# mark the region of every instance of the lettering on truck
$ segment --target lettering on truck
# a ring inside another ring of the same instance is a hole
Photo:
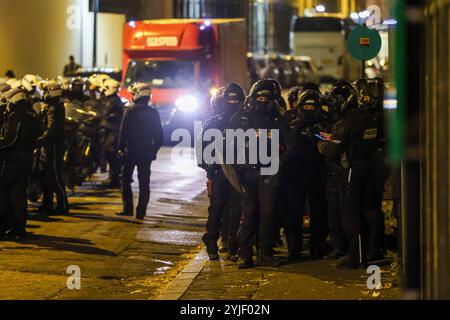
[[[159,37],[148,37],[147,40],[147,46],[150,47],[166,47],[164,46],[170,47],[174,47],[178,46],[178,38],[173,36],[163,36]]]

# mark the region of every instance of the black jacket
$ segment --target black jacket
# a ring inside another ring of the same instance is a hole
[[[131,107],[126,111],[121,124],[119,142],[119,150],[125,153],[127,160],[135,163],[152,161],[156,159],[157,154],[163,143],[163,130],[159,113],[156,108],[138,104]]]
[[[321,153],[326,157],[328,161],[339,162],[344,152],[348,158],[349,164],[351,166],[367,165],[372,157],[375,153],[380,145],[380,141],[384,139],[384,129],[380,120],[376,114],[372,114],[358,110],[354,110],[344,115],[342,119],[333,126],[332,141],[320,142],[318,147]]]
[[[0,160],[5,161],[32,161],[33,153],[36,146],[36,142],[41,132],[41,123],[38,117],[29,104],[25,102],[22,102],[17,105],[10,111],[2,128],[2,134],[0,137]]]
[[[257,143],[258,147],[258,159],[256,159],[256,164],[251,163],[250,154],[251,150],[249,149],[250,145],[249,143],[240,144],[240,141],[226,141],[227,144],[233,143],[235,147],[235,157],[238,155],[238,149],[245,153],[245,164],[239,164],[238,158],[235,158],[235,168],[239,171],[250,169],[254,169],[269,166],[262,163],[259,157],[259,150],[261,141],[260,138],[260,130],[267,130],[268,137],[267,138],[267,149],[270,154],[273,154],[273,150],[271,150],[271,143],[273,138],[273,133],[280,130],[281,126],[281,116],[277,111],[269,112],[258,112],[251,109],[246,110],[235,113],[230,120],[229,127],[232,129],[241,129],[245,132],[251,133],[246,130],[255,130],[256,136],[253,141]],[[278,147],[280,152],[284,147],[284,143],[282,135],[279,135]]]

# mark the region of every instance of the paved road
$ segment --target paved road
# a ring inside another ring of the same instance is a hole
[[[142,223],[132,219],[115,217],[115,213],[121,210],[120,192],[112,190],[98,190],[90,183],[85,184],[70,200],[73,214],[68,217],[55,216],[46,218],[32,216],[28,224],[28,230],[33,233],[28,240],[21,243],[5,242],[0,243],[0,299],[154,299],[199,250],[200,239],[206,215],[207,200],[204,194],[205,180],[203,171],[198,168],[194,161],[178,160],[173,162],[171,155],[174,149],[163,149],[152,168],[152,196],[147,218]],[[81,290],[68,290],[66,284],[68,276],[66,270],[69,265],[79,266],[81,271]]]

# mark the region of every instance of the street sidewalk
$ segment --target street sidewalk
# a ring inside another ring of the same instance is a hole
[[[400,285],[398,277],[397,264],[388,262],[381,266],[382,289],[374,290],[368,290],[366,283],[369,276],[365,270],[339,270],[336,266],[336,261],[314,261],[306,259],[297,263],[287,263],[287,259],[280,268],[256,268],[248,270],[239,270],[235,263],[225,260],[226,255],[221,255],[222,259],[218,261],[209,261],[204,248],[181,273],[175,279],[167,291],[159,299],[202,300],[352,300],[401,299]],[[285,256],[285,249],[279,249],[279,257]]]

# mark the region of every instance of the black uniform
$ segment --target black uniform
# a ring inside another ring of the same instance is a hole
[[[280,202],[282,206],[289,258],[294,259],[299,258],[302,250],[303,218],[306,202],[308,200],[310,215],[310,256],[320,258],[324,253],[324,244],[328,233],[325,179],[325,163],[323,157],[316,151],[314,134],[320,134],[319,128],[294,110],[290,110],[283,117],[284,136],[286,149],[282,157]]]
[[[122,185],[124,212],[125,215],[133,215],[133,195],[131,185],[134,170],[137,166],[139,183],[139,202],[136,209],[136,214],[138,218],[143,218],[146,214],[147,209],[150,197],[150,184],[151,164],[156,158],[157,154],[163,143],[163,130],[159,114],[156,108],[142,104],[138,102],[126,112],[122,121],[120,132],[119,146],[119,150],[125,154],[122,172]]]
[[[203,240],[211,257],[218,254],[218,249],[217,242],[222,231],[222,238],[227,249],[230,257],[237,255],[238,246],[236,237],[241,215],[240,194],[229,182],[221,169],[219,164],[208,165],[204,162],[201,166],[207,171],[207,176],[213,186],[210,195],[210,205],[208,209],[208,217],[205,234]],[[230,115],[222,113],[209,119],[205,124],[203,130],[213,129],[217,129],[223,132],[228,127]]]
[[[239,257],[248,263],[252,260],[253,250],[253,245],[257,244],[258,252],[258,263],[262,265],[266,261],[270,263],[273,258],[275,205],[279,184],[279,174],[271,175],[261,175],[261,169],[262,165],[260,159],[254,164],[249,163],[248,154],[249,154],[248,145],[245,145],[246,159],[246,165],[235,165],[239,175],[243,190],[242,199],[242,218],[237,237],[239,245]],[[259,137],[258,130],[265,129],[269,130],[268,139],[268,144],[270,147],[273,130],[279,130],[279,115],[275,110],[271,111],[259,110],[256,108],[249,109],[235,114],[230,121],[230,126],[235,129],[242,129],[245,131],[249,129],[254,129]],[[244,147],[237,145],[238,149]]]
[[[46,213],[52,213],[53,209],[53,198],[56,193],[57,202],[56,211],[59,213],[68,214],[69,209],[63,176],[64,155],[66,150],[65,139],[65,109],[63,101],[58,98],[52,98],[46,101],[47,107],[43,112],[43,119],[45,128],[43,134],[39,140],[39,144],[43,146],[43,154],[45,159],[41,177],[43,192],[43,203],[39,211]]]
[[[33,152],[35,148],[37,139],[41,132],[40,122],[37,116],[32,110],[31,106],[27,102],[23,101],[11,106],[11,110],[4,124],[0,138],[0,162],[1,166],[0,183],[0,228],[2,233],[12,227],[20,234],[25,232],[26,221],[27,217],[27,203],[26,192],[33,159]]]
[[[361,264],[365,264],[367,260],[366,253],[366,240],[364,236],[365,214],[375,211],[381,212],[381,202],[386,174],[384,162],[378,160],[383,153],[383,149],[379,145],[379,141],[384,132],[380,121],[372,114],[358,110],[349,110],[333,128],[333,141],[319,143],[319,150],[331,161],[342,163],[339,175],[341,187],[343,191],[342,198],[342,210],[341,214],[342,222],[348,241],[348,255],[344,263],[346,267],[354,268]]]
[[[100,125],[105,131],[105,135],[102,147],[105,158],[109,165],[109,183],[111,187],[120,187],[120,163],[117,156],[120,127],[123,115],[124,109],[123,103],[118,95],[113,95],[105,98],[104,103],[105,113]]]

